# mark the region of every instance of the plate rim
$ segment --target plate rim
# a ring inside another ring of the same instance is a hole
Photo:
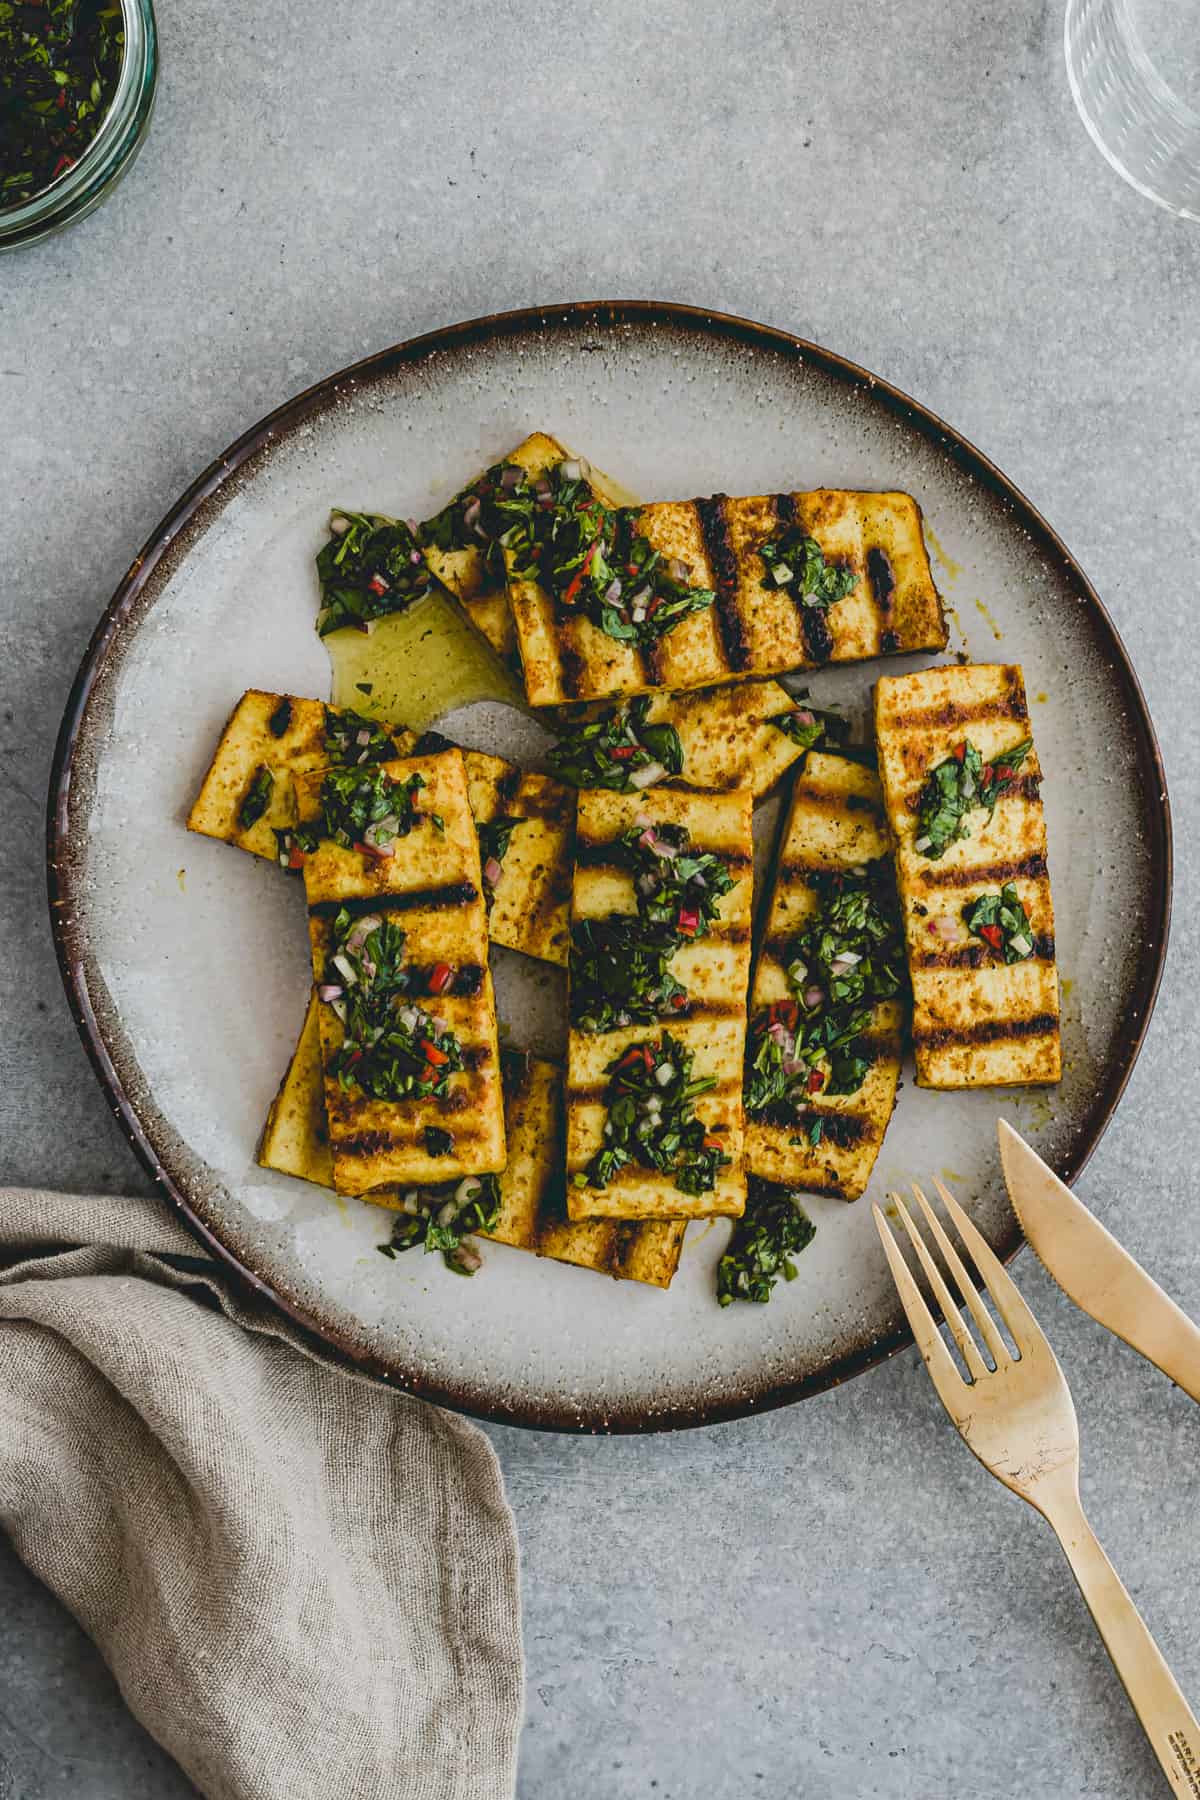
[[[282,1312],[309,1343],[351,1370],[476,1419],[514,1427],[589,1434],[630,1434],[700,1427],[775,1409],[829,1390],[913,1344],[911,1331],[900,1329],[837,1358],[820,1370],[723,1402],[610,1412],[595,1404],[578,1410],[526,1401],[502,1403],[469,1387],[433,1381],[351,1343],[272,1287],[216,1235],[157,1156],[111,1057],[87,990],[84,962],[76,947],[75,864],[68,852],[69,809],[75,756],[90,699],[146,583],[175,540],[211,497],[269,442],[293,432],[345,390],[452,350],[536,331],[559,331],[590,323],[607,334],[627,325],[666,325],[696,335],[763,347],[819,369],[846,385],[864,387],[968,474],[1003,500],[1080,596],[1100,630],[1101,645],[1123,688],[1135,734],[1135,759],[1149,789],[1160,796],[1146,827],[1154,903],[1150,937],[1139,962],[1133,1008],[1137,1023],[1086,1115],[1078,1149],[1058,1173],[1071,1186],[1086,1167],[1114,1114],[1142,1049],[1160,988],[1170,936],[1174,864],[1173,823],[1162,755],[1143,689],[1117,628],[1083,568],[1039,510],[983,452],[928,407],[861,365],[796,334],[733,314],[662,300],[569,301],[484,315],[404,339],[322,378],[260,418],[201,472],[154,528],[118,584],[87,645],[65,706],[52,760],[46,822],[47,893],[55,951],[69,1006],[91,1065],[139,1161],[194,1236],[233,1278]],[[1024,1241],[1015,1223],[999,1250],[1009,1262]]]

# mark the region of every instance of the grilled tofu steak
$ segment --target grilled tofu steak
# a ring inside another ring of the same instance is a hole
[[[881,777],[894,841],[914,1002],[913,1027],[918,1084],[933,1088],[1055,1083],[1061,1078],[1060,1005],[1040,768],[1032,735],[1021,668],[1012,664],[939,668],[877,681],[875,715]]]
[[[367,825],[349,846],[330,834],[331,819],[343,817],[331,803],[329,785],[339,773],[315,771],[297,780],[298,830],[316,841],[303,862],[314,976],[321,1002],[319,1017],[329,1139],[336,1191],[358,1196],[378,1187],[498,1171],[505,1162],[502,1094],[479,851],[462,752],[455,750],[380,764],[364,778],[384,783],[382,816]],[[361,830],[361,810],[343,836]],[[449,1135],[450,1149],[430,1145]]]
[[[631,539],[643,539],[676,584],[714,596],[654,638],[648,622],[661,595],[649,597],[635,562],[622,563],[614,579],[635,589],[615,635],[588,615],[575,586],[566,587],[561,601],[545,588],[520,545],[503,546],[511,606],[529,704],[543,706],[665,689],[676,691],[887,654],[944,649],[948,634],[924,543],[919,507],[907,494],[822,491],[734,499],[721,495],[693,501],[655,503],[630,511]],[[531,473],[540,475],[557,467],[549,446],[540,465],[529,463]],[[612,586],[615,607],[625,604]]]
[[[499,1216],[494,1227],[480,1236],[601,1273],[667,1288],[679,1263],[686,1223],[676,1222],[624,1225],[602,1220],[573,1224],[566,1219],[563,1192],[562,1073],[553,1064],[507,1051],[501,1056],[508,1163],[498,1177]],[[264,1166],[331,1188],[333,1169],[327,1134],[317,997],[312,994],[298,1044],[269,1113],[257,1159]],[[361,1196],[370,1203],[397,1211],[402,1205],[400,1189],[377,1189]]]
[[[232,710],[187,821],[188,829],[275,861],[280,853],[276,831],[286,831],[296,823],[295,778],[330,764],[329,723],[341,716],[337,710],[315,700],[248,689]],[[384,755],[404,755],[413,747],[414,735],[402,728],[378,727],[392,742],[377,745]]]
[[[509,605],[502,559],[486,533],[485,520],[475,517],[473,524],[464,528],[462,518],[465,509],[491,475],[487,471],[466,487],[437,517],[420,527],[424,554],[429,568],[455,598],[500,659],[519,671],[520,657],[514,623]],[[547,434],[533,433],[500,461],[496,468],[513,465],[534,472],[572,457],[572,453]],[[589,471],[595,490],[616,506],[629,498],[611,479],[598,470]]]
[[[567,1100],[567,1205],[570,1219],[670,1219],[741,1214],[745,1201],[741,1075],[744,1052],[753,880],[750,790],[705,795],[656,788],[634,796],[594,790],[579,794],[572,910]],[[627,1161],[614,1169],[601,1166],[622,1136],[631,1145]],[[635,1113],[649,1121],[642,1143],[625,1130]],[[644,1142],[651,1142],[661,1166],[653,1166]]]
[[[872,770],[846,758],[813,751],[796,778],[776,864],[776,874],[752,987],[746,1129],[746,1162],[749,1173],[790,1188],[852,1200],[864,1193],[894,1108],[900,1071],[903,1006],[901,997],[873,997],[874,988],[893,984],[874,978],[874,945],[864,951],[850,911],[859,893],[891,926],[888,967],[898,970],[902,953],[890,864],[891,845],[879,781]],[[855,945],[843,973],[853,976],[865,960],[873,972],[866,995],[841,1004],[835,1023],[865,1015],[845,1046],[849,1059],[821,1054],[810,1064],[803,1059],[807,1042],[818,1041],[830,1012],[827,976],[802,943],[822,919],[838,934],[837,915],[829,910],[839,902],[850,923],[836,941]],[[752,1066],[773,1029],[756,1082]],[[861,1076],[850,1092],[830,1092],[831,1086],[849,1086]],[[798,1055],[786,1054],[799,1031]]]

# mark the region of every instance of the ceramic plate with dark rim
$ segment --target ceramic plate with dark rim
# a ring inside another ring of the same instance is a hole
[[[256,1166],[257,1137],[305,1011],[308,951],[301,889],[271,865],[186,833],[183,821],[229,708],[248,685],[328,697],[329,665],[316,633],[313,561],[332,504],[422,518],[534,428],[551,432],[645,498],[829,487],[906,489],[919,498],[951,623],[950,653],[1023,664],[1042,764],[1064,1000],[1065,1079],[1056,1090],[933,1094],[905,1081],[869,1194],[937,1173],[950,1180],[1006,1255],[1018,1241],[996,1166],[994,1120],[1007,1114],[1068,1182],[1080,1172],[1116,1105],[1144,1033],[1164,957],[1170,897],[1170,825],[1160,760],[1141,692],[1111,623],[1080,569],[1040,516],[978,452],[911,400],[827,351],[758,325],[658,303],[567,306],[464,324],[385,352],[303,394],[249,432],[194,483],[133,563],[89,647],[62,728],[51,797],[49,868],[53,918],[67,991],[94,1064],[142,1159],[203,1241],[352,1362],[427,1397],[497,1421],[575,1429],[653,1429],[727,1418],[802,1397],[846,1378],[908,1341],[866,1201],[812,1200],[817,1238],[769,1305],[716,1306],[713,1274],[729,1225],[691,1226],[675,1285],[667,1294],[493,1246],[469,1283],[417,1252],[389,1261],[375,1253],[391,1224],[386,1214]],[[497,989],[512,1039],[546,1053],[562,1030],[558,975],[498,952]],[[519,712],[488,702],[453,714],[444,728],[480,748],[527,755],[531,728]],[[809,677],[814,700],[863,716],[877,664]]]

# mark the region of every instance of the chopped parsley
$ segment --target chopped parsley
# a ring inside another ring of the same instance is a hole
[[[603,1032],[677,1013],[687,1004],[687,992],[669,971],[669,963],[682,944],[704,937],[717,915],[721,897],[736,885],[721,857],[709,852],[692,853],[687,828],[674,824],[653,825],[643,817],[616,839],[612,847],[614,860],[633,877],[637,915],[614,914],[603,920],[582,920],[573,926],[570,959],[570,1003],[572,1024],[584,1031]]]
[[[979,750],[965,739],[954,752],[931,770],[920,793],[914,850],[932,860],[940,860],[952,843],[971,836],[967,818],[975,810],[986,810],[990,817],[998,800],[1014,780],[1032,747],[1032,739],[1025,739],[991,762],[985,764]]]
[[[445,1096],[451,1075],[465,1067],[460,1042],[450,1029],[411,999],[424,983],[420,972],[405,961],[405,932],[382,914],[356,918],[344,906],[334,918],[332,943],[317,997],[331,1006],[343,1025],[343,1039],[328,1066],[344,1089],[359,1088],[376,1099],[389,1100]]]
[[[431,592],[434,584],[411,527],[405,522],[378,515],[367,515],[336,508],[330,517],[330,538],[316,558],[322,600],[316,628],[322,636],[346,626],[368,631],[377,619],[405,610]]]
[[[789,589],[793,599],[806,606],[826,610],[853,590],[858,578],[855,570],[842,564],[828,562],[818,542],[796,525],[784,531],[778,538],[763,545],[760,551],[770,587]]]
[[[399,754],[389,729],[349,708],[338,710],[326,706],[324,748],[333,763],[342,767],[389,761]]]
[[[425,1252],[441,1251],[446,1268],[459,1275],[472,1276],[482,1264],[478,1250],[463,1240],[471,1233],[493,1231],[499,1220],[501,1205],[498,1178],[492,1174],[467,1177],[455,1184],[407,1191],[402,1198],[402,1210],[397,1214],[390,1239],[376,1248],[391,1261],[398,1253],[423,1245]]]
[[[752,1025],[746,1089],[746,1109],[755,1116],[779,1109],[795,1114],[813,1094],[848,1095],[859,1091],[872,1063],[859,1039],[869,1026],[873,1005],[898,993],[903,981],[898,910],[884,864],[874,864],[860,874],[822,873],[809,878],[821,900],[816,913],[788,948],[787,977],[792,998],[774,1002],[757,1015]]]
[[[796,1193],[751,1176],[749,1180],[745,1213],[735,1224],[728,1249],[717,1267],[717,1299],[722,1308],[738,1300],[767,1303],[778,1280],[792,1281],[798,1274],[791,1257],[803,1251],[812,1241],[816,1230]]]
[[[713,1190],[718,1173],[732,1161],[694,1112],[694,1099],[716,1086],[716,1076],[691,1078],[693,1055],[665,1032],[659,1041],[632,1045],[606,1067],[610,1078],[605,1094],[608,1116],[604,1129],[605,1142],[584,1173],[575,1174],[575,1185],[604,1189],[615,1174],[632,1163],[667,1175],[681,1192],[697,1196]]]
[[[644,694],[602,712],[599,716],[564,726],[563,735],[547,756],[551,768],[558,777],[578,789],[600,788],[621,792],[636,791],[683,772],[684,756],[677,729],[666,723],[646,723],[652,696]]]
[[[320,795],[321,811],[320,821],[298,827],[293,836],[302,853],[312,852],[321,837],[327,837],[345,848],[356,847],[380,861],[393,855],[395,840],[410,834],[421,815],[414,796],[427,784],[418,772],[397,782],[380,766],[367,768],[331,769],[324,776]],[[436,815],[429,815],[436,825]]]
[[[1007,882],[998,893],[984,894],[963,908],[963,918],[969,931],[983,941],[1009,964],[1027,959],[1034,951],[1034,938],[1028,914],[1018,895],[1015,885]]]
[[[43,190],[78,161],[97,134],[117,89],[125,45],[122,10],[115,0],[26,0],[25,4],[0,2],[0,209],[19,205]]]
[[[472,484],[457,495],[436,515],[419,526],[418,533],[420,543],[447,553],[472,549],[481,552],[494,582],[503,586],[504,569],[498,540],[513,521],[506,504],[515,490],[527,482],[526,471],[515,463],[500,463],[490,468]]]
[[[248,830],[262,818],[271,800],[274,788],[274,774],[267,765],[258,765],[238,809],[237,820],[239,828],[244,831]]]
[[[648,1024],[685,1006],[687,991],[669,972],[669,964],[681,942],[674,933],[650,927],[632,915],[613,915],[604,919],[579,921],[573,926],[570,956],[570,990],[571,1022],[580,1030],[595,1033],[612,1031],[633,1024]]]
[[[545,473],[521,481],[495,503],[511,520],[501,537],[515,578],[537,581],[554,600],[561,615],[582,614],[613,639],[637,645],[653,645],[687,615],[713,605],[716,591],[689,584],[690,569],[677,559],[665,559],[635,527],[636,510],[608,507],[591,488],[578,461],[564,461]]]

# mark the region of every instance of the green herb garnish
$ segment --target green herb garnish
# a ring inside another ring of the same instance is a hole
[[[570,1005],[572,1022],[579,1030],[595,1033],[612,1031],[633,1024],[648,1024],[685,1006],[687,991],[669,972],[669,964],[681,942],[676,934],[647,926],[641,919],[630,915],[613,915],[604,919],[579,921],[572,929],[570,960]]]
[[[1006,883],[998,893],[983,894],[963,909],[963,917],[969,931],[986,943],[1009,964],[1027,959],[1034,951],[1034,939],[1029,917],[1013,883]]]
[[[495,503],[511,520],[501,537],[515,578],[537,581],[566,616],[582,614],[612,638],[632,644],[653,645],[687,615],[712,605],[716,591],[689,585],[687,566],[675,559],[666,559],[636,529],[636,510],[609,508],[592,490],[578,461],[564,461],[542,475],[525,479]]]
[[[625,703],[606,710],[596,717],[564,726],[562,736],[547,757],[554,774],[579,789],[597,788],[623,792],[636,791],[683,772],[683,748],[677,731],[671,724],[646,722],[652,696],[642,694]]]
[[[320,821],[298,827],[292,837],[303,852],[310,853],[323,836],[346,848],[357,847],[380,861],[394,854],[394,840],[409,834],[421,816],[414,797],[426,784],[419,772],[397,782],[379,765],[366,768],[330,769],[323,778],[320,797],[321,811]],[[440,824],[437,815],[428,815],[435,825]]]
[[[411,998],[424,985],[421,973],[405,961],[405,932],[382,914],[356,918],[344,906],[334,918],[332,944],[318,991],[319,1000],[331,1006],[343,1025],[343,1039],[328,1067],[345,1090],[358,1087],[376,1099],[393,1100],[445,1095],[450,1077],[464,1066],[461,1046],[455,1034]]]
[[[759,552],[766,567],[769,587],[789,589],[793,599],[806,606],[826,610],[853,590],[858,578],[853,569],[827,560],[818,542],[799,527],[790,527],[776,539],[763,545]]]
[[[326,706],[324,748],[332,763],[344,767],[389,761],[397,757],[398,751],[390,732],[387,728],[349,708],[338,711]]]
[[[470,1234],[495,1229],[502,1209],[497,1176],[467,1177],[453,1185],[410,1191],[403,1196],[403,1210],[397,1214],[390,1240],[377,1246],[382,1255],[394,1260],[396,1254],[423,1245],[426,1252],[441,1251],[446,1268],[459,1275],[472,1276],[483,1261],[477,1249],[463,1240]]]
[[[575,1175],[575,1185],[604,1189],[615,1174],[632,1163],[668,1175],[682,1193],[697,1195],[713,1191],[718,1173],[732,1161],[694,1112],[694,1100],[717,1085],[715,1076],[691,1078],[693,1055],[665,1032],[659,1041],[632,1045],[606,1067],[610,1078],[605,1094],[608,1116],[604,1129],[604,1144],[583,1173]]]
[[[100,128],[117,86],[124,53],[125,37],[121,7],[106,0],[38,0],[37,4],[5,0],[0,5],[0,209],[18,205],[42,191],[77,162]]]
[[[897,994],[903,982],[898,910],[887,870],[878,862],[860,874],[817,874],[809,879],[821,899],[816,914],[788,948],[787,976],[792,998],[774,1002],[757,1015],[751,1028],[746,1088],[746,1109],[755,1116],[780,1109],[794,1114],[813,1094],[846,1095],[859,1091],[872,1063],[859,1040],[869,1026],[874,1005]]]
[[[504,569],[498,539],[513,521],[507,503],[514,491],[527,482],[526,472],[516,463],[500,463],[492,467],[475,482],[458,494],[436,515],[419,526],[418,535],[421,543],[446,553],[475,550],[481,553],[492,577],[499,585],[503,585]]]
[[[572,1022],[582,1031],[603,1032],[677,1013],[687,1004],[687,990],[669,973],[669,963],[682,944],[703,938],[718,914],[721,897],[736,885],[722,859],[711,852],[692,853],[687,828],[674,824],[653,825],[643,817],[612,843],[612,858],[633,878],[637,913],[579,922],[573,927],[570,960],[570,1002]]]
[[[274,774],[267,765],[259,765],[255,771],[248,788],[240,804],[237,817],[239,828],[244,831],[248,830],[263,817],[270,802],[274,787]]]
[[[383,516],[359,514],[335,508],[330,521],[330,538],[316,558],[322,600],[316,628],[321,636],[349,625],[367,631],[381,617],[404,611],[431,592],[435,583],[409,524]]]
[[[717,1299],[723,1308],[738,1300],[767,1303],[778,1280],[792,1281],[798,1272],[790,1258],[806,1249],[815,1235],[815,1227],[804,1210],[799,1194],[752,1177],[748,1185],[745,1214],[736,1221],[728,1249],[719,1262],[717,1272]]]
[[[999,798],[1012,783],[1032,747],[1032,739],[1025,739],[986,765],[978,749],[964,739],[953,754],[934,767],[927,778],[920,795],[914,849],[932,860],[940,860],[952,843],[971,836],[967,818],[972,811],[983,809],[991,815]]]

